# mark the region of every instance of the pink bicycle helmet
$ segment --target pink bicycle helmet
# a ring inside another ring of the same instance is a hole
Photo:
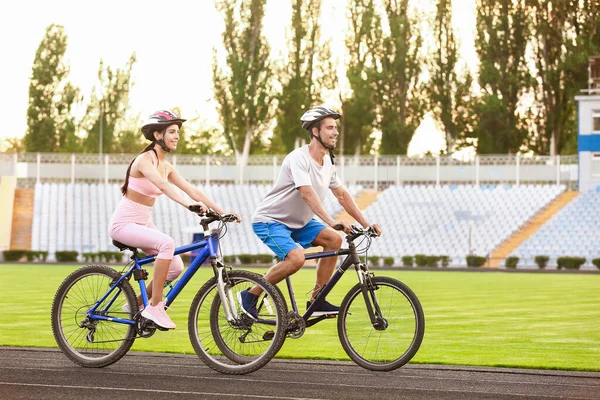
[[[149,116],[142,127],[142,133],[148,140],[153,141],[154,139],[153,133],[157,130],[161,130],[173,124],[177,124],[181,128],[183,122],[187,120],[181,118],[175,113],[171,111],[167,110],[161,110],[155,112]]]

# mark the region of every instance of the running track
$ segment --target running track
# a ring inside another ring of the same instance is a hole
[[[600,399],[600,372],[551,371],[428,365],[413,364],[389,373],[376,373],[365,370],[349,362],[332,362],[300,360],[272,360],[266,367],[252,374],[241,376],[223,375],[208,368],[194,355],[180,355],[131,352],[114,365],[101,369],[90,369],[77,366],[55,349],[0,348],[0,399],[108,399],[112,400],[139,399],[333,399],[351,400],[356,399],[465,399]]]

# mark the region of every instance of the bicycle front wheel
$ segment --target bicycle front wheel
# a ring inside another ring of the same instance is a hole
[[[390,371],[402,366],[412,359],[418,350],[422,341],[424,333],[424,315],[419,300],[409,287],[397,280],[387,277],[373,277],[368,279],[371,283],[359,284],[355,285],[348,293],[341,304],[338,319],[338,333],[342,346],[350,358],[360,366],[369,370],[380,371]],[[372,321],[367,304],[372,311],[376,321]],[[366,291],[363,296],[363,284]]]
[[[90,265],[79,269],[70,274],[59,287],[52,304],[51,320],[53,333],[58,346],[67,357],[79,365],[86,367],[103,367],[114,363],[124,356],[132,345],[136,337],[134,325],[118,323],[105,320],[90,319],[89,310],[105,295],[120,276],[118,272],[106,266],[98,265]],[[128,304],[130,310],[137,310],[137,300],[134,292],[129,282],[124,279],[119,285],[97,308],[96,313],[104,316],[125,319],[129,319],[130,315],[122,310],[123,305]]]
[[[190,340],[196,352],[206,365],[220,372],[230,374],[246,374],[257,370],[270,361],[280,349],[285,339],[286,329],[286,315],[283,303],[273,286],[260,275],[247,271],[230,271],[226,279],[225,290],[228,294],[226,301],[233,313],[233,318],[228,321],[218,289],[216,277],[211,278],[198,292],[191,304],[188,325]],[[257,285],[263,291],[257,304],[258,319],[255,320],[244,314],[237,300],[237,293]]]

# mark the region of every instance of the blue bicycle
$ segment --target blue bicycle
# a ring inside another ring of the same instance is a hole
[[[285,339],[287,324],[285,306],[275,287],[258,274],[241,270],[235,271],[223,263],[218,255],[219,241],[226,232],[226,223],[236,221],[236,216],[229,214],[221,215],[210,210],[199,222],[204,231],[204,239],[175,249],[175,255],[198,250],[199,253],[177,283],[170,287],[165,300],[166,307],[172,303],[208,257],[215,275],[200,288],[192,302],[188,317],[188,331],[191,342],[198,356],[210,367],[222,373],[243,374],[255,371],[265,365],[280,349]],[[141,316],[136,295],[130,282],[132,278],[138,282],[144,307],[149,303],[146,288],[147,271],[141,266],[154,262],[155,256],[140,258],[138,249],[118,242],[113,242],[121,251],[128,249],[133,252],[131,260],[121,272],[104,265],[87,265],[71,273],[58,288],[52,306],[51,322],[54,336],[59,347],[68,358],[84,367],[103,367],[113,364],[126,354],[137,338],[148,338],[161,328]],[[257,305],[260,311],[257,319],[247,315],[241,307],[237,294],[254,286],[258,286],[264,291]],[[210,232],[208,224],[219,221],[219,228]],[[190,211],[200,211],[192,206]]]

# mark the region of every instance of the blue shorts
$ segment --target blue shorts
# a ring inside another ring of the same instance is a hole
[[[260,240],[264,243],[283,261],[291,250],[298,248],[297,244],[300,244],[305,249],[313,246],[312,242],[322,230],[326,228],[324,224],[317,221],[313,218],[303,227],[299,229],[291,229],[279,222],[258,222],[252,224],[253,230]]]

